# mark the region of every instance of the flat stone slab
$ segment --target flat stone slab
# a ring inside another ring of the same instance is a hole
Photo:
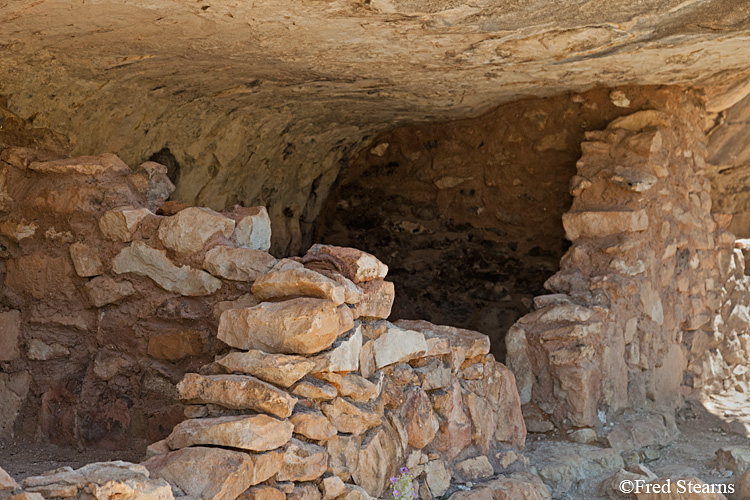
[[[290,416],[294,407],[298,400],[286,392],[256,378],[248,375],[215,375],[205,376],[193,373],[188,373],[177,386],[180,399],[190,404],[207,404],[211,403],[238,410],[252,410],[273,415],[279,418],[286,418]]]
[[[167,445],[174,450],[197,445],[214,445],[242,449],[259,452],[277,449],[287,443],[291,437],[295,426],[287,420],[281,420],[261,414],[251,416],[223,417],[186,420],[177,425],[166,440]]]

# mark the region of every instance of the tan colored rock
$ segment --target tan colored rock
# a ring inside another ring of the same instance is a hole
[[[607,125],[607,129],[622,129],[634,132],[642,131],[647,128],[656,127],[667,127],[670,121],[668,116],[663,112],[655,110],[643,110],[624,116],[617,118]]]
[[[521,404],[525,404],[531,401],[531,392],[534,378],[528,353],[528,347],[525,330],[516,324],[511,327],[506,335],[505,341],[507,354],[506,359],[507,366],[514,374],[520,397]]]
[[[320,380],[315,378],[303,378],[303,379],[291,387],[290,391],[295,395],[304,398],[310,399],[316,401],[327,401],[332,400],[337,397],[338,392],[335,387]]]
[[[462,461],[455,464],[454,470],[458,477],[465,481],[475,481],[488,478],[494,475],[494,470],[488,459],[485,455],[480,455],[480,456]]]
[[[357,249],[344,247],[317,244],[312,246],[303,259],[306,262],[318,260],[331,263],[341,274],[355,283],[359,283],[376,279],[383,279],[387,275],[388,267],[372,255]]]
[[[431,446],[443,454],[447,460],[453,460],[460,452],[471,444],[472,438],[472,425],[463,402],[461,387],[458,380],[454,379],[450,387],[443,392],[437,392],[430,395],[433,402],[433,406],[439,418],[439,427]]]
[[[345,302],[345,290],[343,286],[321,274],[312,270],[301,267],[300,268],[269,272],[258,278],[253,285],[252,293],[261,300],[267,300],[300,296],[327,299],[339,306]]]
[[[177,361],[192,356],[198,356],[202,354],[206,351],[206,335],[203,331],[191,330],[178,330],[166,331],[149,336],[147,353],[154,358],[170,361]]]
[[[186,266],[177,267],[168,258],[165,252],[152,248],[142,242],[133,242],[129,247],[123,248],[113,261],[113,269],[117,274],[132,273],[150,278],[165,290],[188,296],[194,296],[207,295],[215,292],[221,288],[221,281],[202,271]]]
[[[141,208],[137,209],[129,207],[127,208],[120,208],[107,211],[99,220],[98,225],[103,235],[113,241],[129,242],[133,239],[133,235],[137,229],[140,223],[146,216],[153,215],[147,208]]]
[[[323,299],[299,298],[277,303],[262,303],[256,307],[245,309],[231,309],[224,312],[221,317],[218,332],[218,338],[233,347],[241,349],[257,349],[272,353],[301,354],[314,354],[331,346],[341,332],[351,329],[354,321],[347,325],[341,325],[341,317],[334,303]]]
[[[450,487],[451,475],[450,471],[446,467],[444,460],[430,460],[425,469],[426,475],[425,480],[432,494],[437,497],[441,496],[447,492]]]
[[[63,467],[38,476],[28,477],[22,481],[21,486],[26,492],[38,493],[46,498],[57,497],[69,498],[89,494],[97,500],[108,500],[115,498],[126,500],[173,500],[172,491],[167,481],[150,476],[148,469],[144,466],[121,461],[93,463],[75,470],[69,467]]]
[[[325,441],[336,435],[337,430],[330,422],[320,411],[312,409],[303,409],[303,407],[299,407],[288,420],[294,427],[294,433],[315,441]]]
[[[322,411],[340,433],[361,434],[368,430],[380,424],[382,420],[382,412],[377,409],[376,405],[372,403],[356,405],[341,397],[337,397],[330,403],[322,404],[321,409]]]
[[[281,468],[274,478],[278,481],[311,481],[316,479],[324,474],[328,465],[328,455],[325,448],[311,443],[306,443],[292,438],[284,449],[283,461]]]
[[[132,284],[127,281],[116,281],[108,276],[98,276],[88,282],[84,286],[89,302],[96,307],[102,307],[108,304],[115,303],[134,294],[135,290]]]
[[[36,361],[43,361],[66,357],[70,355],[69,349],[59,343],[47,344],[38,339],[32,339],[27,342],[27,355],[28,359]]]
[[[345,304],[354,305],[360,302],[364,297],[364,293],[361,288],[349,279],[337,272],[329,272],[325,275],[344,288],[345,298]]]
[[[163,219],[159,226],[158,232],[159,240],[168,248],[182,254],[188,254],[200,251],[208,240],[213,236],[219,234],[229,239],[235,228],[235,221],[207,208],[197,207],[190,207],[180,211],[176,215]]]
[[[146,451],[146,458],[150,458],[154,456],[161,455],[168,453],[172,451],[167,442],[165,438],[161,440],[147,446]]]
[[[252,410],[265,413],[281,418],[286,418],[290,416],[294,407],[298,400],[287,393],[267,383],[250,376],[242,375],[217,375],[205,376],[193,373],[188,373],[177,386],[180,398],[184,401],[191,404],[199,404],[214,403],[231,409],[246,410]]]
[[[162,478],[181,490],[188,496],[206,500],[233,500],[250,487],[266,480],[276,472],[273,467],[269,469],[259,463],[254,456],[246,453],[218,448],[192,447],[150,458],[142,464],[150,471],[152,477]]]
[[[19,340],[21,329],[21,315],[19,310],[12,310],[0,313],[0,361],[12,361],[20,356]]]
[[[382,368],[400,362],[405,362],[424,355],[427,349],[427,344],[424,335],[420,332],[409,330],[405,330],[389,324],[388,330],[374,341],[374,354],[377,368]]]
[[[634,211],[605,211],[571,212],[563,214],[563,225],[565,229],[567,238],[573,242],[581,238],[599,238],[619,233],[644,231],[648,229],[649,221],[646,211],[642,209]]]
[[[254,249],[266,252],[270,249],[272,232],[271,229],[271,222],[266,207],[261,206],[236,209],[235,214],[236,226],[232,238],[241,247]]]
[[[346,487],[343,481],[337,476],[325,477],[321,482],[321,491],[323,495],[323,500],[330,500],[338,497],[341,495],[346,493]]]
[[[501,476],[494,480],[484,484],[492,491],[494,500],[550,500],[551,496],[549,490],[538,476],[529,472],[519,472],[505,476]]]
[[[314,373],[329,372],[347,372],[359,370],[360,355],[362,346],[362,329],[359,323],[354,328],[339,336],[331,348],[310,359],[315,362]]]
[[[750,471],[746,471],[736,480],[735,485],[735,495],[728,497],[734,499],[741,499],[750,498]]]
[[[269,383],[283,387],[289,387],[306,375],[315,367],[315,361],[299,356],[279,354],[270,354],[257,350],[251,350],[247,352],[233,352],[215,361],[229,371],[249,374]]]
[[[374,400],[379,394],[379,386],[360,376],[352,373],[342,375],[336,372],[324,372],[314,375],[336,387],[339,396],[347,396],[355,402],[365,403]]]
[[[82,277],[91,277],[99,275],[104,272],[104,267],[96,251],[84,243],[76,242],[70,246],[69,251],[76,273]]]
[[[290,421],[276,419],[267,415],[260,414],[251,416],[225,417],[186,420],[177,425],[166,440],[170,448],[174,450],[197,445],[211,445],[243,449],[258,452],[274,450],[286,444],[292,436],[292,432],[295,427]]]
[[[262,484],[260,485],[252,486],[240,495],[236,500],[286,500],[286,494],[277,488],[269,485]]]
[[[108,153],[97,156],[82,156],[51,161],[37,162],[33,162],[28,166],[29,170],[49,174],[80,174],[90,176],[95,176],[106,173],[125,174],[129,174],[133,171],[114,154]]]
[[[340,478],[345,482],[350,480],[352,472],[357,468],[360,447],[362,440],[362,435],[338,434],[329,439],[325,445],[329,455],[328,472],[335,475]]]
[[[433,439],[438,431],[439,425],[430,400],[426,393],[420,387],[410,387],[406,392],[406,400],[401,411],[401,418],[408,434],[408,443],[415,448],[420,449],[428,445]]]
[[[268,253],[258,250],[247,248],[236,248],[224,246],[216,246],[207,252],[203,264],[205,270],[216,276],[231,280],[253,282],[266,273],[276,264],[276,259]]]
[[[44,500],[44,498],[41,494],[37,493],[29,492],[22,492],[15,495],[11,495],[7,500]]]
[[[17,243],[27,238],[34,236],[38,227],[34,222],[29,222],[22,218],[19,220],[7,219],[0,222],[0,233],[10,238]]]
[[[359,367],[361,375],[366,378],[370,378],[376,371],[376,364],[374,354],[374,340],[367,340],[361,347],[359,359]]]
[[[338,498],[341,500],[376,500],[362,488],[356,485],[349,484],[345,484],[346,492]]]
[[[352,476],[355,483],[362,488],[370,495],[377,498],[381,497],[385,489],[388,479],[395,474],[402,459],[401,449],[398,437],[395,432],[390,426],[385,425],[369,431],[363,440],[359,453],[357,467]]]
[[[393,283],[377,279],[359,284],[363,294],[359,301],[353,306],[353,312],[356,317],[378,318],[385,319],[389,317],[395,297],[395,288]]]
[[[322,500],[322,494],[319,488],[313,483],[298,483],[300,484],[295,484],[293,489],[287,496],[289,500]]]
[[[0,493],[5,492],[12,492],[18,489],[19,487],[17,483],[7,472],[0,468]]]
[[[414,372],[419,379],[420,385],[425,391],[440,389],[447,387],[451,384],[452,380],[451,368],[443,361],[437,358],[433,358],[428,360],[426,365],[415,369]],[[467,370],[462,370],[460,376],[465,379],[470,378],[467,374]],[[479,375],[473,378],[481,378],[481,371]],[[479,368],[483,368],[483,364],[478,364]]]
[[[436,325],[424,320],[397,320],[394,325],[400,328],[417,331],[423,333],[426,339],[448,339],[454,359],[453,369],[457,371],[465,359],[470,359],[490,353],[490,340],[488,336],[475,331],[442,325]]]
[[[230,309],[241,309],[254,307],[259,305],[259,301],[250,293],[246,293],[233,300],[227,301],[221,301],[215,304],[213,310],[213,318],[218,322],[223,312]]]

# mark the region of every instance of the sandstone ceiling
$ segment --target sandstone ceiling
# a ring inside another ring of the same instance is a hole
[[[710,110],[719,111],[739,101],[748,91],[743,74],[750,68],[750,4],[737,0],[534,0],[364,0],[299,0],[295,2],[183,0],[0,0],[0,93],[8,95],[12,109],[38,126],[50,127],[71,136],[77,153],[114,151],[132,166],[167,147],[180,166],[176,199],[221,208],[234,203],[267,204],[274,223],[277,252],[298,250],[304,243],[330,187],[347,157],[376,133],[402,123],[472,116],[496,105],[530,95],[544,96],[601,85],[642,84],[680,84],[706,88]]]

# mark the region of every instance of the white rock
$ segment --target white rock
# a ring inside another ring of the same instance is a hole
[[[173,216],[163,219],[159,226],[158,235],[160,240],[166,247],[183,254],[193,253],[202,249],[207,240],[216,234],[220,234],[227,238],[231,236],[235,228],[234,221],[208,208],[196,207],[190,207],[182,210]]]
[[[379,369],[392,364],[406,361],[424,355],[427,350],[427,343],[423,333],[411,330],[404,330],[388,323],[387,331],[377,339],[373,343],[376,365]]]
[[[148,215],[154,215],[146,208],[137,209],[130,207],[125,208],[120,208],[108,211],[100,218],[98,223],[100,230],[104,236],[112,240],[126,242],[133,240],[133,234],[137,229],[141,221]]]
[[[221,281],[207,273],[187,266],[178,267],[169,260],[165,252],[152,248],[142,242],[135,242],[120,251],[113,261],[113,269],[118,275],[129,272],[150,278],[166,290],[188,296],[195,296],[206,295],[216,292],[221,286]]]
[[[238,220],[233,234],[232,239],[241,247],[254,249],[266,252],[270,249],[272,232],[271,229],[271,222],[266,208],[261,206],[250,209],[243,210],[243,213],[253,209],[256,213],[249,213]]]
[[[216,246],[207,252],[203,264],[203,268],[212,274],[229,280],[253,282],[266,273],[276,264],[276,259],[266,252],[248,248],[238,248],[223,246]]]

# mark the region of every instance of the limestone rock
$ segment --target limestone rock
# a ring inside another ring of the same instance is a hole
[[[266,415],[261,414],[252,416],[224,417],[186,420],[177,425],[166,440],[170,448],[174,450],[197,445],[212,445],[243,449],[257,452],[275,450],[288,442],[295,427],[290,421],[282,421]]]
[[[38,476],[29,477],[22,481],[21,486],[27,492],[39,493],[46,498],[57,497],[75,497],[83,492],[90,493],[96,500],[108,500],[115,498],[126,500],[173,500],[172,491],[167,481],[150,477],[149,471],[145,466],[119,461],[90,464],[75,470],[69,467],[63,467]]]
[[[186,266],[178,267],[168,259],[165,252],[152,248],[142,242],[133,242],[130,247],[123,248],[113,261],[113,270],[118,274],[129,273],[129,272],[150,278],[166,290],[188,296],[195,296],[206,295],[216,292],[221,286],[221,281],[207,273]]]
[[[427,365],[415,369],[414,371],[419,380],[421,388],[426,391],[441,389],[449,386],[452,382],[451,369],[446,363],[436,358],[428,359]],[[467,369],[461,372],[462,378],[467,379]],[[481,378],[481,373],[476,378]],[[479,364],[478,365],[483,368],[483,365]]]
[[[275,265],[276,259],[268,253],[258,250],[247,248],[238,248],[223,246],[216,246],[207,252],[203,264],[205,270],[216,276],[231,280],[253,282],[266,273]]]
[[[279,490],[279,489],[269,485],[262,484],[260,485],[252,486],[240,495],[236,500],[286,500],[286,494]]]
[[[358,435],[380,424],[382,420],[382,409],[380,412],[376,405],[372,403],[356,405],[341,397],[337,397],[330,403],[322,404],[321,409],[322,411],[340,433],[346,433]]]
[[[362,488],[356,485],[349,484],[345,484],[346,492],[338,498],[341,500],[376,500],[371,496]]]
[[[536,475],[529,472],[518,472],[507,476],[503,476],[483,484],[492,491],[494,500],[550,500],[551,496],[549,491],[540,478]]]
[[[293,438],[289,442],[285,447],[281,468],[274,478],[278,481],[311,481],[316,479],[324,474],[328,465],[328,455],[325,448],[311,443],[306,443]]]
[[[0,468],[0,493],[7,492],[12,492],[18,489],[19,487],[17,483],[7,472]]]
[[[241,309],[254,307],[259,305],[259,301],[250,293],[246,293],[233,300],[221,301],[215,304],[213,310],[213,318],[218,322],[223,312],[230,309]]]
[[[91,277],[99,275],[104,272],[104,267],[96,251],[84,243],[76,242],[70,246],[69,251],[76,273],[82,277]]]
[[[341,332],[351,329],[353,325],[353,320],[348,321],[340,315],[334,303],[323,299],[299,298],[277,303],[262,303],[255,307],[244,309],[231,309],[224,312],[221,316],[218,332],[218,338],[233,347],[241,349],[257,349],[272,353],[301,354],[314,354],[331,346]]]
[[[18,243],[27,238],[34,236],[38,227],[34,222],[28,222],[24,219],[19,220],[3,220],[0,224],[0,234],[7,236],[17,243]]]
[[[471,330],[463,329],[442,325],[435,325],[427,321],[421,320],[399,320],[394,324],[400,328],[417,331],[423,333],[426,339],[446,339],[449,341],[453,358],[453,368],[456,372],[466,359],[470,359],[490,353],[490,341],[488,336]]]
[[[250,376],[240,375],[217,375],[205,376],[193,373],[188,373],[177,386],[180,398],[184,401],[193,404],[199,404],[214,403],[232,409],[243,410],[247,409],[267,413],[280,418],[286,418],[290,416],[293,408],[298,400],[287,393],[267,383]]]
[[[314,373],[329,372],[347,372],[359,370],[359,366],[362,343],[362,329],[359,323],[355,327],[339,337],[329,349],[310,359],[315,362]]]
[[[106,173],[127,174],[131,173],[130,169],[120,158],[113,154],[108,153],[97,156],[83,156],[50,161],[33,162],[27,167],[33,171],[49,174],[80,174],[90,176],[95,176]]]
[[[649,220],[646,211],[642,209],[633,211],[605,211],[571,212],[563,214],[563,223],[567,238],[573,242],[581,238],[599,238],[619,233],[644,231],[648,228]]]
[[[295,395],[298,396],[316,401],[327,401],[332,400],[336,397],[338,393],[335,387],[320,380],[315,378],[303,378],[303,379],[291,387],[290,391]]]
[[[252,288],[252,293],[261,300],[266,300],[299,296],[328,299],[338,306],[345,302],[345,290],[343,286],[315,271],[302,267],[300,268],[269,272],[256,280]]]
[[[276,470],[259,467],[254,457],[246,453],[218,448],[192,447],[153,457],[143,463],[153,477],[163,478],[188,496],[206,500],[233,500],[250,487],[268,479]]]
[[[322,495],[320,489],[313,483],[299,483],[294,485],[294,487],[291,492],[286,495],[289,500],[322,500]]]
[[[270,249],[272,232],[271,229],[271,222],[266,207],[262,207],[235,208],[233,214],[236,221],[236,226],[232,238],[240,247],[254,249],[266,252]]]
[[[401,410],[401,416],[408,435],[408,443],[415,448],[420,449],[428,445],[434,438],[439,428],[439,424],[432,407],[431,401],[425,392],[420,387],[410,387],[406,392],[406,400]]]
[[[141,221],[147,216],[152,214],[148,209],[144,208],[136,209],[132,208],[120,208],[107,211],[100,219],[98,223],[100,230],[105,237],[115,241],[128,242],[133,239],[133,235],[137,229]]]
[[[167,442],[165,438],[161,440],[147,446],[146,451],[146,458],[150,458],[154,456],[161,455],[168,453],[172,451]]]
[[[433,402],[433,406],[438,416],[439,424],[438,431],[431,445],[438,451],[444,454],[446,459],[453,460],[460,452],[471,444],[472,438],[472,425],[463,402],[461,388],[458,380],[454,379],[450,387],[443,392],[435,392],[430,395]]]
[[[231,236],[235,228],[234,221],[208,208],[190,207],[180,211],[176,215],[163,219],[159,226],[158,232],[159,240],[168,248],[182,254],[190,254],[201,250],[205,244],[212,236],[219,234],[227,238]]]
[[[330,500],[338,497],[341,495],[346,493],[346,487],[343,481],[337,476],[331,476],[323,479],[321,483],[321,491],[323,495],[323,500]]]
[[[362,441],[362,435],[339,434],[330,438],[325,445],[329,455],[328,472],[335,475],[346,482],[351,478],[351,474],[356,470],[358,463],[360,446]]]
[[[336,429],[324,415],[320,411],[312,409],[303,409],[299,406],[289,419],[294,428],[294,433],[315,441],[325,441],[336,435]]]
[[[494,470],[488,459],[485,455],[480,455],[480,456],[462,461],[456,464],[455,465],[455,472],[458,477],[465,481],[474,481],[488,478],[494,475]]]
[[[153,161],[147,161],[142,163],[128,179],[138,190],[145,199],[150,209],[154,211],[163,205],[176,188],[169,178],[167,166],[161,164]]]
[[[355,283],[358,283],[375,279],[383,279],[387,275],[388,267],[372,255],[357,249],[344,247],[316,244],[311,247],[303,259],[306,262],[319,260],[329,263],[344,276]]]
[[[322,372],[315,375],[319,378],[336,387],[339,396],[346,396],[356,402],[364,403],[374,400],[379,394],[379,386],[360,376],[352,373],[344,375],[334,372]]]
[[[12,310],[0,313],[0,361],[11,361],[20,357],[19,339],[21,331],[21,315],[19,310]]]
[[[395,297],[395,288],[393,283],[378,279],[359,284],[363,294],[353,309],[355,316],[360,317],[380,318],[385,319],[390,316],[391,310]]]
[[[11,495],[7,500],[44,500],[44,498],[41,494],[37,493],[29,492],[22,492],[15,495]]]
[[[250,374],[264,381],[283,387],[289,387],[306,375],[315,367],[315,362],[301,356],[278,354],[270,354],[257,350],[251,350],[247,352],[233,352],[215,361],[231,372],[238,372]]]
[[[374,354],[377,368],[382,368],[395,363],[408,361],[411,359],[424,355],[427,349],[427,344],[423,333],[411,330],[405,330],[389,324],[387,331],[374,341]]]
[[[439,497],[446,493],[450,487],[451,475],[450,471],[447,469],[443,460],[432,460],[428,462],[425,470],[426,474],[425,480],[431,492],[434,496]]]
[[[363,440],[359,453],[357,467],[352,476],[356,484],[361,487],[370,495],[377,498],[381,497],[389,477],[395,475],[397,467],[401,460],[401,453],[399,440],[392,428],[384,425],[370,431]]]
[[[132,284],[127,281],[116,281],[108,276],[98,276],[88,282],[84,286],[89,302],[96,307],[102,307],[108,304],[115,303],[134,294],[135,290]]]

